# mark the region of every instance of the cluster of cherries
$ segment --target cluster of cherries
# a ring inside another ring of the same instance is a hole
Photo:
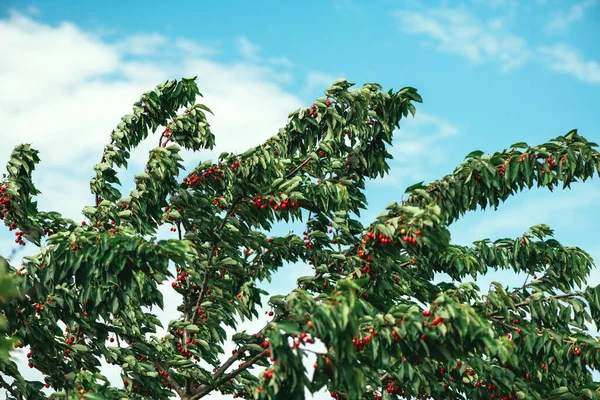
[[[163,132],[163,136],[166,138],[164,142],[161,145],[161,147],[165,148],[169,141],[173,141],[173,139],[171,136],[172,132],[170,128],[168,126]],[[172,120],[170,123],[169,121],[169,125],[171,125],[173,124]]]
[[[307,231],[304,231],[303,234],[304,245],[306,249],[313,249],[315,248],[315,244],[309,240],[308,233]]]
[[[365,246],[369,240],[375,240],[380,243],[385,244],[390,244],[394,242],[393,238],[390,238],[384,235],[380,232],[376,235],[372,232],[368,232],[365,236],[364,240],[362,242]],[[402,240],[407,243],[416,244],[417,240],[415,236],[411,236],[407,234],[404,228],[399,231],[402,236]],[[418,230],[414,232],[416,236],[421,236],[423,231]],[[364,251],[359,251],[359,257],[362,258],[361,254],[365,254]]]
[[[25,246],[25,242],[22,239],[22,237],[24,233],[19,231],[16,231],[15,234],[16,238],[15,239],[15,243],[16,243],[22,246]]]
[[[9,196],[6,192],[6,185],[0,185],[0,205],[2,208],[0,214],[0,220],[3,220],[5,215],[9,211],[8,208],[10,205],[13,196]],[[16,231],[15,234],[16,237],[14,242],[22,246],[25,246],[25,242],[22,240],[23,232]],[[11,231],[17,228],[14,222],[10,224],[9,229]]]
[[[238,169],[240,165],[239,161],[236,160],[233,164],[230,165],[230,167],[234,172]]]
[[[361,339],[357,336],[354,337],[352,341],[355,346],[355,349],[357,352],[362,350],[364,346],[368,346],[369,345],[371,341],[371,337],[370,335],[366,335]],[[375,331],[374,336],[376,336],[376,332]]]
[[[220,210],[224,210],[227,209],[227,203],[226,205],[224,196],[221,196],[218,198],[213,199],[213,204],[219,208]]]
[[[506,166],[504,163],[497,168],[500,177],[504,177],[506,168]]]
[[[199,182],[203,182],[212,176],[214,182],[218,182],[219,178],[225,178],[225,174],[219,167],[215,165],[210,167],[199,176],[198,174],[194,173],[188,176],[183,178],[183,182],[190,186],[197,186]]]
[[[416,244],[417,242],[417,241],[416,237],[407,235],[404,235],[402,238],[403,241],[413,244]],[[419,230],[418,230],[414,233],[418,236],[421,236],[422,232]]]
[[[280,210],[292,209],[296,209],[302,206],[302,201],[293,201],[289,199],[279,199],[279,202],[275,199],[271,198],[268,201],[259,194],[259,195],[253,197],[252,201],[254,206],[261,209],[264,209],[270,206],[274,211]],[[278,193],[282,196],[283,191]]]
[[[387,386],[386,391],[391,394],[394,393],[398,393],[402,395],[404,395],[403,394],[400,387],[396,382],[392,380],[388,380],[387,382]]]
[[[176,281],[171,282],[172,287],[176,289],[181,289],[183,284],[184,286],[187,282],[186,279],[189,275],[188,273],[183,270],[179,267],[177,267],[177,272],[182,272],[177,276]]]
[[[316,105],[312,105],[308,110],[307,108],[307,113],[306,115],[310,117],[317,118],[318,116],[318,111]],[[328,101],[327,103],[329,103],[328,105],[332,104]]]
[[[8,206],[9,206],[13,196],[9,196],[6,192],[6,186],[4,185],[0,185],[0,204],[2,208],[0,215],[0,219],[4,219],[4,214],[8,213]]]
[[[183,356],[189,359],[190,358],[195,357],[193,358],[199,361],[199,357],[193,355],[193,353],[188,350],[186,350],[186,347],[182,345],[182,344],[178,342],[177,345],[177,351]],[[188,345],[193,344],[191,345],[195,345],[199,342],[195,341],[188,340],[186,343]]]
[[[441,322],[443,325],[443,321],[442,317],[437,316],[439,317],[434,318],[431,323],[434,326],[436,326],[440,324]],[[431,311],[427,310],[426,310],[422,312],[423,317],[427,317],[431,316]]]

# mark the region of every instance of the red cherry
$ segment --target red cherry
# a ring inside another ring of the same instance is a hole
[[[266,371],[264,374],[264,375],[266,379],[270,379],[274,376],[273,375],[272,371]]]
[[[432,313],[428,310],[426,310],[422,312],[422,315],[426,317],[429,317],[431,314]]]

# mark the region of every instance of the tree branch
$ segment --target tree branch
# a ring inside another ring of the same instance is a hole
[[[543,298],[536,300],[529,299],[515,304],[514,307],[518,308],[519,307],[523,307],[528,305],[534,301],[549,301],[553,299],[560,299],[574,297],[583,295],[579,292],[572,292],[574,293],[569,293],[558,295],[551,296]],[[498,310],[494,311],[493,311],[488,314],[489,317],[494,317],[498,312]]]
[[[217,246],[215,240],[211,246],[210,253],[207,260],[207,269],[205,272],[200,292],[196,304],[192,310],[191,322],[194,324],[197,317],[198,313],[197,311],[205,298],[209,279],[209,275],[211,271],[211,263]],[[219,224],[218,232],[222,231],[225,224],[229,215],[233,209],[236,201],[232,201],[232,203],[226,213],[220,225]]]
[[[264,350],[256,355],[242,366],[217,380],[213,385],[207,385],[201,388],[199,392],[198,392],[189,399],[194,400],[200,399],[224,383],[240,374],[242,372],[250,367],[255,363],[266,356],[268,350]]]
[[[169,375],[168,374],[165,378],[171,386],[181,398],[185,398],[185,392],[181,386]],[[167,371],[167,369],[158,361],[153,361],[154,364],[161,372],[162,370]]]
[[[307,158],[295,168],[284,177],[284,179],[288,179],[301,169],[303,167],[309,163],[311,159]]]

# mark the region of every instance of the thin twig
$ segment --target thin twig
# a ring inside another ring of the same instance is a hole
[[[256,355],[251,359],[245,363],[240,367],[228,374],[223,376],[219,379],[212,385],[208,385],[203,387],[200,391],[191,397],[190,400],[196,400],[206,395],[215,389],[219,386],[240,374],[242,372],[250,367],[255,363],[266,356],[268,350],[264,350]]]
[[[285,179],[287,179],[294,175],[297,172],[303,167],[308,164],[309,161],[310,163],[310,159],[308,157],[306,160],[301,163],[293,170],[287,174],[284,178]]]

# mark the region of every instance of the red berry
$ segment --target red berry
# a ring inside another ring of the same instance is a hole
[[[422,315],[426,317],[429,317],[431,314],[432,313],[428,310],[426,310],[422,312]]]

